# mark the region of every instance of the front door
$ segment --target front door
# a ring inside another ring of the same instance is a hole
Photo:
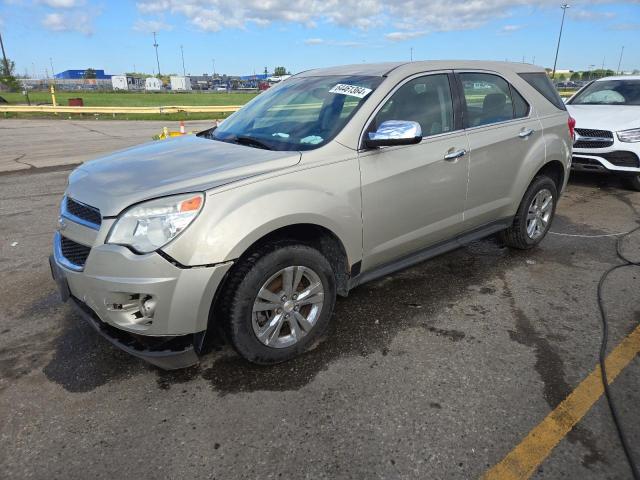
[[[468,179],[468,145],[464,131],[455,127],[450,76],[446,73],[436,73],[408,79],[400,85],[378,111],[367,131],[374,131],[378,125],[387,120],[417,121],[421,126],[423,139],[419,145],[384,147],[362,151],[359,158],[361,172],[363,223],[363,271],[392,261],[454,236],[461,231]]]

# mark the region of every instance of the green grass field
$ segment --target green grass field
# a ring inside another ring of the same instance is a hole
[[[68,105],[69,98],[82,98],[85,106],[119,106],[123,107],[209,105],[215,106],[234,105],[243,105],[256,96],[256,93],[198,93],[135,93],[113,92],[56,92],[56,100],[59,105]],[[223,118],[229,115],[220,113],[184,113],[162,114],[104,114],[100,115],[86,114],[65,114],[55,115],[47,113],[4,113],[0,118],[39,118],[76,119],[87,118],[131,120],[197,120]],[[29,98],[32,105],[47,103],[51,105],[51,95],[47,92],[29,92]],[[25,96],[20,93],[2,93],[0,94],[9,104],[20,105],[27,104]]]
[[[97,92],[96,92],[56,92],[57,103],[61,105],[68,105],[68,98],[82,98],[85,106],[132,106],[140,107],[144,106],[205,105],[243,105],[254,97],[256,93],[152,93]],[[51,103],[51,95],[47,92],[30,92],[29,97],[32,104],[45,103]],[[25,96],[20,93],[1,93],[0,95],[11,104],[27,104]]]

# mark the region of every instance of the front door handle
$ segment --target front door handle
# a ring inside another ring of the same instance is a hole
[[[526,128],[519,132],[518,136],[521,138],[526,138],[533,134],[534,132],[534,130],[530,128]]]
[[[444,159],[447,160],[454,160],[462,157],[466,155],[467,154],[467,150],[463,149],[455,151],[445,154]]]

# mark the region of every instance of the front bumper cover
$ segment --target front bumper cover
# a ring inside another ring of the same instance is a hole
[[[205,331],[184,335],[154,337],[134,334],[117,328],[102,321],[96,313],[86,304],[71,294],[64,270],[58,265],[52,254],[49,259],[52,277],[57,283],[62,302],[69,300],[77,313],[102,336],[118,348],[134,356],[165,370],[171,370],[185,368],[198,363],[199,359],[198,352],[202,349]]]
[[[202,350],[205,333],[208,327],[210,311],[214,296],[226,273],[234,262],[200,267],[178,267],[157,254],[136,255],[123,247],[111,245],[99,245],[92,248],[83,270],[71,270],[61,261],[59,249],[54,248],[54,254],[49,259],[52,275],[57,284],[63,301],[69,300],[81,316],[99,333],[117,347],[162,369],[175,369],[187,367],[198,362],[198,355]],[[142,316],[139,309],[141,299],[152,298],[157,302],[154,313],[149,316]],[[123,301],[136,297],[127,304],[114,303]]]
[[[76,312],[102,336],[115,346],[129,354],[165,370],[174,370],[189,367],[199,362],[199,357],[195,349],[200,347],[205,332],[200,332],[195,334],[172,337],[157,337],[158,341],[162,338],[162,342],[154,347],[146,343],[144,337],[125,332],[102,322],[99,318],[88,306],[72,296],[70,300]]]

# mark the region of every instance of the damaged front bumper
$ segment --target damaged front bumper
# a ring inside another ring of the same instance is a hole
[[[162,369],[177,369],[187,367],[198,362],[208,324],[210,308],[216,291],[233,262],[204,267],[182,268],[174,265],[156,253],[137,256],[124,247],[109,245],[100,245],[92,248],[83,269],[71,269],[66,266],[59,249],[60,235],[56,234],[54,241],[54,254],[49,259],[52,275],[57,284],[63,301],[69,301],[82,317],[99,333],[117,347]],[[150,313],[144,309],[145,299],[153,299],[154,310]]]

